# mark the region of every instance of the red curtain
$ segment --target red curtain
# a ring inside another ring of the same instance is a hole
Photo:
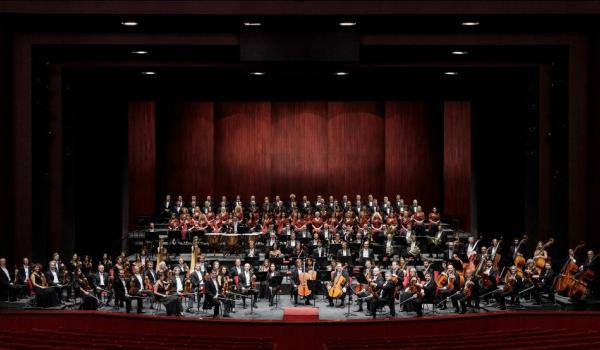
[[[215,145],[213,115],[215,105],[211,102],[186,102],[173,105],[163,113],[168,116],[159,122],[161,126],[159,131],[160,145],[159,151],[160,159],[159,165],[160,193],[161,200],[167,192],[173,196],[182,195],[188,202],[191,195],[205,196],[213,193],[214,165],[213,157]]]
[[[443,172],[444,186],[444,215],[458,218],[461,222],[461,227],[468,231],[471,229],[471,119],[470,102],[445,102],[444,107],[444,168]]]
[[[271,159],[271,169],[272,193],[281,195],[284,200],[293,192],[298,196],[305,194],[312,197],[318,194],[326,194],[328,187],[328,169],[327,102],[277,102],[272,104],[272,119],[271,132],[272,136]]]
[[[128,108],[128,171],[129,227],[132,228],[135,224],[135,218],[144,215],[153,215],[156,211],[156,140],[155,136],[156,114],[154,102],[130,102]]]
[[[354,194],[360,194],[364,196],[370,193],[379,197],[382,193],[385,181],[384,162],[385,145],[384,138],[384,121],[382,104],[377,102],[330,102],[328,108],[328,188],[330,193],[338,197],[346,193],[352,198]]]
[[[217,103],[215,107],[215,157],[214,161],[215,175],[215,185],[214,196],[227,195],[229,197],[238,194],[247,201],[251,193],[260,196],[270,195],[271,189],[271,153],[272,147],[271,106],[270,102],[249,102],[245,103]]]
[[[459,217],[468,224],[470,212],[470,110],[464,103],[446,103],[444,115],[433,105],[422,102],[178,102],[158,110],[159,115],[154,122],[154,105],[130,105],[130,176],[136,176],[130,186],[130,214],[134,217],[154,207],[157,193],[161,198],[168,193],[174,196],[182,194],[187,202],[192,194],[200,196],[199,202],[209,193],[215,197],[241,195],[245,202],[252,193],[258,197],[280,195],[285,199],[292,192],[298,196],[333,195],[339,198],[344,194],[351,196],[372,194],[378,197],[402,195],[405,200],[419,199],[427,212],[433,205],[443,206],[444,213]],[[147,147],[156,147],[158,153],[156,161],[146,158],[155,151]],[[158,143],[146,144],[155,132],[155,122]]]
[[[442,119],[425,102],[387,102],[385,110],[385,125],[386,133],[385,156],[386,192],[390,197],[400,194],[408,206],[414,199],[418,199],[424,210],[428,211],[432,206],[439,206],[441,200],[442,144]]]

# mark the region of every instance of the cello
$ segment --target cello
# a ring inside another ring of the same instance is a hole
[[[578,269],[577,264],[571,259],[570,255],[561,270],[560,275],[556,278],[554,282],[554,286],[555,292],[560,293],[570,290],[574,284],[575,280],[574,276]],[[585,242],[582,241],[574,248],[572,253],[574,258],[577,251],[585,246]]]
[[[306,297],[312,294],[312,292],[309,288],[307,282],[309,278],[309,274],[306,272],[299,274],[299,283],[297,292],[299,296]],[[306,261],[304,264],[306,270]]]
[[[340,272],[335,278],[333,284],[329,289],[328,292],[328,296],[332,298],[337,298],[341,297],[343,293],[342,289],[346,280],[346,279]]]

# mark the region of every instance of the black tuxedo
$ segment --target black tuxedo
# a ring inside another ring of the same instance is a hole
[[[119,301],[124,301],[126,305],[126,311],[128,314],[131,310],[131,306],[132,296],[128,295],[129,284],[126,280],[120,278],[116,278],[114,283],[115,299],[115,305],[118,305]],[[139,298],[136,298],[137,302],[137,312],[140,313],[142,312],[143,304],[143,299]],[[132,277],[135,282],[136,279]],[[137,287],[141,289],[141,286]],[[138,284],[136,282],[136,287]]]
[[[94,288],[95,289],[99,287],[100,288],[105,289],[108,283],[108,273],[104,272],[102,273],[103,283],[101,286],[100,272],[97,272],[92,275],[91,282]]]
[[[384,306],[388,306],[390,310],[390,314],[393,318],[395,315],[395,306],[394,304],[395,300],[394,296],[395,296],[396,287],[389,281],[385,281],[381,276],[377,278],[377,283],[380,295],[380,299],[374,299],[370,304],[370,310],[372,315],[375,320],[376,316],[376,311],[378,307]]]
[[[25,282],[30,276],[33,271],[31,265],[28,265],[28,270],[26,273],[24,265],[20,265],[18,269],[17,282],[17,283],[21,284],[25,284]]]
[[[198,287],[204,279],[204,275],[200,276],[198,276],[198,272],[197,271],[193,271],[190,276],[191,282],[194,287]],[[199,273],[202,274],[202,272]]]
[[[239,276],[240,273],[243,273],[244,269],[244,267],[242,266],[239,267],[239,272],[238,269],[236,266],[233,266],[230,271],[230,275],[232,279],[233,278],[236,276]]]
[[[364,249],[362,248],[360,248],[358,253],[360,262],[363,263],[364,263],[365,260],[370,259],[370,260],[373,259],[373,249],[369,248],[368,251],[368,257],[365,257],[364,254]]]
[[[326,253],[325,248],[321,247],[321,252],[319,255],[318,247],[315,247],[313,250],[313,257],[315,258],[326,257]]]
[[[214,307],[214,317],[218,317],[220,304],[216,298],[219,293],[219,287],[217,279],[213,280],[212,278],[205,282],[205,299],[203,309],[209,309]],[[217,284],[215,287],[215,283]]]
[[[151,283],[154,284],[156,283],[158,277],[155,272],[155,271],[148,269],[147,271],[146,269],[144,276],[148,277]]]
[[[13,279],[11,275],[10,271],[7,267],[6,270],[9,274],[7,275],[4,271],[0,270],[0,298],[3,300],[14,300],[15,296],[13,295],[15,294],[14,289],[11,284]]]

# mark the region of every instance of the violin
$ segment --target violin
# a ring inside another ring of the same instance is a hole
[[[48,287],[49,285],[48,286],[47,280],[44,274],[42,273],[40,273],[40,276],[42,287]]]
[[[439,290],[440,289],[447,285],[448,279],[448,275],[445,273],[447,272],[442,272],[435,281],[436,284]]]
[[[329,288],[328,293],[329,297],[334,298],[338,298],[342,296],[343,292],[342,290],[345,282],[346,282],[346,278],[340,273],[335,278],[332,286]]]

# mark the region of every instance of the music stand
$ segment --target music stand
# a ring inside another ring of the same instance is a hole
[[[248,257],[247,255],[244,260],[245,263],[248,263],[253,267],[257,266],[257,264],[259,260],[258,256]]]
[[[170,243],[174,238],[177,241],[181,241],[182,236],[181,235],[181,231],[179,230],[172,230],[168,231],[168,239]]]
[[[279,297],[278,288],[282,283],[284,275],[277,275],[272,277],[271,277],[268,282],[268,286],[273,288],[276,291],[275,296],[275,306],[270,309],[272,310],[278,310],[278,301]],[[266,278],[266,274],[265,272],[265,276]]]
[[[315,267],[317,267],[326,266],[326,265],[328,261],[328,257],[326,256],[322,256],[324,257],[320,257],[314,258],[315,262]],[[316,271],[316,268],[315,269]]]
[[[330,244],[329,247],[329,253],[334,255],[335,257],[337,254],[338,250],[342,249],[341,248],[341,244]]]

